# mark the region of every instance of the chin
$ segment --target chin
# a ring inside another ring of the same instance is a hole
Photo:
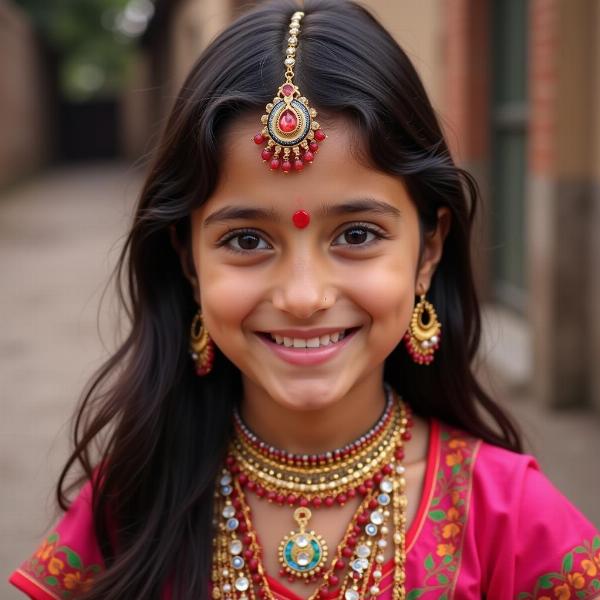
[[[348,390],[341,383],[339,379],[334,382],[322,379],[301,379],[294,381],[278,382],[273,386],[269,386],[272,390],[271,397],[277,403],[289,409],[304,411],[310,411],[321,410],[333,405],[344,397]]]

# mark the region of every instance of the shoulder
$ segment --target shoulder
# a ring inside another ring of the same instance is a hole
[[[470,552],[481,568],[480,579],[489,597],[512,597],[521,599],[580,598],[600,598],[600,536],[597,530],[586,518],[553,484],[543,472],[533,456],[514,452],[492,445],[460,430],[440,425],[440,469],[452,469],[463,476],[462,487],[469,489],[465,537],[465,553]]]
[[[73,598],[77,590],[84,590],[89,587],[94,576],[103,569],[102,556],[98,546],[94,532],[92,506],[92,485],[88,481],[81,489],[67,511],[32,555],[23,562],[19,568],[12,573],[10,581],[13,585],[35,600]]]

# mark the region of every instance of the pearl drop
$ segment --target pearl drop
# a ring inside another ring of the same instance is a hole
[[[383,539],[379,539],[377,543],[380,548],[384,548],[387,547],[387,540]]]
[[[371,595],[375,596],[375,595],[379,594],[380,590],[381,589],[377,586],[375,585],[371,587],[370,590]]]
[[[377,570],[373,571],[373,578],[376,580],[378,580],[382,578],[382,573],[380,570]]]
[[[378,564],[382,564],[384,562],[385,558],[383,554],[380,554],[376,555],[375,559]]]

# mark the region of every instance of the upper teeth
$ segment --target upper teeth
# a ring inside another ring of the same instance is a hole
[[[326,346],[339,341],[344,338],[345,330],[343,330],[329,334],[325,334],[318,337],[308,338],[299,338],[282,336],[275,334],[270,334],[272,339],[279,345],[285,345],[286,347],[305,348],[317,348],[321,346]]]

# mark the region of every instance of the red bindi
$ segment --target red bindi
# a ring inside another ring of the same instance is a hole
[[[299,210],[294,213],[292,218],[294,225],[298,228],[302,229],[308,226],[310,222],[310,214],[305,210]]]

